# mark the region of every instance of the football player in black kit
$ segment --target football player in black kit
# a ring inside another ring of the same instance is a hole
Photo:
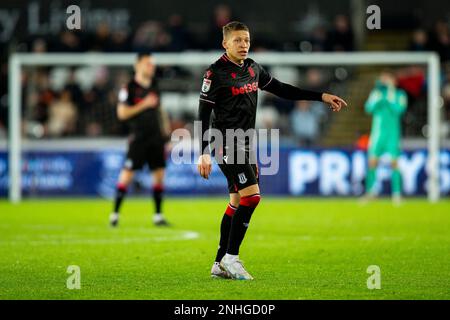
[[[261,198],[258,182],[258,170],[255,160],[251,161],[249,144],[247,139],[237,138],[231,133],[237,129],[250,130],[255,129],[255,123],[258,89],[270,92],[282,98],[293,100],[310,100],[321,101],[330,105],[333,111],[338,111],[347,103],[339,97],[331,94],[304,90],[279,81],[271,76],[263,67],[251,59],[247,57],[250,46],[250,36],[248,27],[242,23],[233,21],[223,27],[223,46],[226,51],[221,57],[206,70],[204,77],[200,95],[199,108],[199,117],[202,123],[201,154],[198,160],[198,171],[203,178],[207,179],[211,172],[211,159],[209,146],[210,142],[207,137],[211,114],[214,110],[213,128],[219,130],[224,138],[223,147],[219,150],[215,150],[219,166],[227,180],[230,199],[221,223],[219,248],[211,272],[212,277],[229,278],[243,280],[249,280],[254,279],[245,269],[239,258],[239,249],[244,237],[252,215]]]
[[[155,206],[155,214],[153,218],[154,225],[167,225],[167,222],[162,214],[163,184],[165,165],[165,145],[166,137],[162,120],[162,112],[160,108],[159,92],[154,78],[155,68],[152,56],[147,53],[142,53],[137,56],[134,68],[135,72],[134,79],[119,91],[117,115],[121,121],[127,121],[130,131],[128,150],[123,168],[120,173],[115,196],[113,211],[110,216],[110,226],[117,226],[119,219],[119,211],[128,188],[133,179],[135,172],[147,164],[152,173],[153,179],[153,195]]]

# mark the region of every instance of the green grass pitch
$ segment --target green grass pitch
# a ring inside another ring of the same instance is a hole
[[[249,272],[256,278],[253,282],[211,279],[209,273],[218,244],[219,224],[227,203],[227,199],[203,199],[169,198],[164,205],[166,216],[174,225],[169,228],[156,228],[151,222],[152,201],[142,199],[126,199],[119,228],[114,230],[107,225],[111,202],[104,200],[27,200],[19,205],[12,205],[5,201],[0,202],[0,299],[288,299],[450,299],[450,201],[445,200],[436,205],[415,199],[408,200],[400,207],[395,207],[386,199],[363,206],[355,199],[332,199],[276,198],[264,197],[254,215],[240,254]],[[78,265],[81,271],[81,290],[69,290],[66,286],[68,265]],[[381,269],[381,289],[369,290],[367,286],[367,267],[375,264]]]

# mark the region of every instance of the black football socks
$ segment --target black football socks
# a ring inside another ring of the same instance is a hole
[[[124,198],[127,192],[127,187],[123,184],[119,183],[116,188],[116,194],[114,204],[114,211],[115,213],[119,213],[120,208]]]
[[[239,205],[232,219],[229,239],[227,251],[227,254],[234,255],[239,255],[239,248],[244,238],[246,232],[249,225],[250,220],[253,213],[260,200],[260,194],[255,194],[250,196],[245,197],[241,197]]]
[[[228,204],[227,208],[223,217],[222,220],[220,228],[220,237],[219,246],[216,257],[215,261],[219,263],[222,259],[223,257],[226,253],[228,245],[231,226],[232,218],[237,208],[233,206],[230,204]]]
[[[153,195],[155,207],[155,210],[156,214],[161,214],[162,198],[163,192],[164,190],[162,185],[157,184],[153,186]]]

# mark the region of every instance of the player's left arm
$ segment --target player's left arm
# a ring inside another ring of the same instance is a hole
[[[337,96],[332,94],[313,91],[302,89],[280,81],[274,78],[272,78],[270,82],[261,89],[272,93],[279,97],[291,100],[303,100],[320,101],[325,103],[329,105],[333,111],[339,111],[343,106],[347,106],[347,103],[341,98]]]
[[[307,90],[302,89],[286,83],[284,83],[271,76],[260,64],[256,64],[259,70],[259,83],[261,90],[264,90],[270,92],[279,97],[291,100],[301,100],[320,101],[325,103],[329,105],[333,111],[339,111],[343,106],[347,106],[347,103],[341,98],[335,95],[327,93],[318,92]]]

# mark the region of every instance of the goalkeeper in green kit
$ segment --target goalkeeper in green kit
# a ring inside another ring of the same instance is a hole
[[[399,170],[397,161],[400,154],[401,122],[401,118],[407,106],[407,94],[402,90],[397,88],[395,75],[390,71],[383,71],[380,76],[365,105],[365,112],[372,115],[372,126],[370,136],[368,151],[368,156],[369,166],[366,178],[366,199],[373,199],[376,195],[375,187],[376,177],[376,170],[380,156],[386,154],[390,155],[391,166],[392,170],[391,176],[392,198],[395,203],[400,203],[401,199],[401,175]]]

